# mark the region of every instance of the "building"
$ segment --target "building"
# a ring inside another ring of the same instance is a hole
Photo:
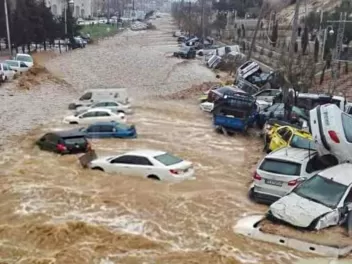
[[[70,8],[73,8],[73,13],[74,17],[79,18],[85,18],[92,17],[93,15],[93,5],[95,1],[96,0],[74,0],[73,6]],[[47,5],[51,8],[52,13],[56,16],[60,16],[63,14],[64,10],[67,5],[67,0],[46,0]]]

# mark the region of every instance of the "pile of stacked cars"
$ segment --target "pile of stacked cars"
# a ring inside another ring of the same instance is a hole
[[[103,89],[90,89],[85,91],[80,98],[69,105],[69,109],[73,111],[72,115],[67,116],[63,119],[63,123],[76,127],[71,129],[50,131],[41,137],[36,143],[38,147],[42,150],[48,151],[63,155],[85,153],[79,157],[80,164],[85,168],[102,171],[108,173],[116,173],[142,177],[155,180],[164,180],[176,182],[193,178],[194,172],[192,163],[182,159],[167,152],[158,150],[135,150],[120,154],[104,157],[98,157],[89,140],[92,139],[129,139],[133,139],[137,137],[137,130],[135,125],[128,123],[126,116],[134,113],[133,112],[127,92],[126,88],[107,88]]]

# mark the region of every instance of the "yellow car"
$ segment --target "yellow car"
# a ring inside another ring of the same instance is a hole
[[[298,148],[316,150],[313,140],[312,135],[308,132],[289,126],[273,126],[269,132],[266,137],[264,150],[267,152],[270,152],[280,148],[289,146],[291,147]]]

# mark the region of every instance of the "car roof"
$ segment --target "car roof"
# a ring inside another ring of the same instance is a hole
[[[17,53],[16,56],[20,55],[21,56],[26,56],[31,57],[31,55],[23,53]]]
[[[137,150],[134,150],[126,153],[123,155],[130,155],[145,156],[152,157],[164,154],[167,152],[158,150],[145,149],[141,149]]]
[[[89,109],[85,112],[100,111],[109,112],[113,112],[111,109],[107,108],[91,108],[93,109]]]
[[[73,137],[84,137],[84,134],[82,133],[78,130],[65,130],[61,131],[57,131],[46,133],[49,134],[53,134],[57,136],[62,138]]]
[[[311,157],[316,154],[316,150],[311,150],[296,148],[288,147],[284,147],[272,152],[265,157],[266,158],[278,159],[297,163],[298,162],[303,162]]]
[[[352,184],[352,178],[350,174],[352,173],[352,164],[348,163],[343,163],[345,164],[340,164],[327,169],[319,173],[320,176],[330,179],[338,183],[348,186]]]
[[[114,122],[97,122],[92,124],[89,126],[104,125],[115,126],[119,124],[120,123]]]

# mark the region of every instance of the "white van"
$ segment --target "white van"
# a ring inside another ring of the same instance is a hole
[[[87,90],[81,95],[79,99],[70,104],[69,105],[69,109],[72,110],[82,106],[87,107],[94,103],[98,102],[102,100],[110,100],[122,103],[122,104],[126,104],[130,103],[130,100],[127,93],[127,89],[125,88],[111,88],[103,89],[105,88],[101,89],[91,89]]]

